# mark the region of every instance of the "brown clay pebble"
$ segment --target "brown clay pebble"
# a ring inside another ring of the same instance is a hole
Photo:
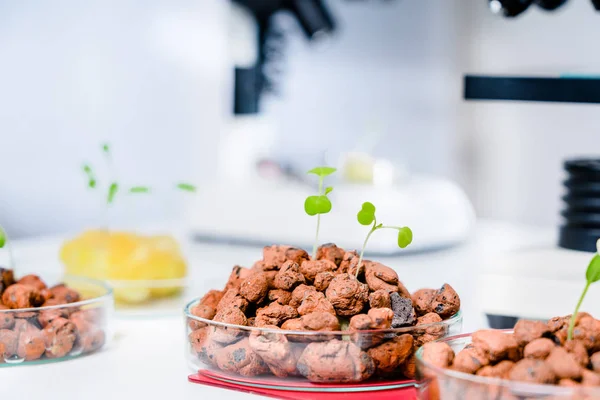
[[[413,325],[416,322],[417,318],[415,310],[413,307],[412,300],[401,296],[398,293],[394,292],[390,293],[391,307],[394,313],[394,318],[392,322],[392,327],[397,328]]]
[[[488,365],[484,367],[477,371],[476,375],[480,376],[489,377],[500,378],[504,379],[508,378],[509,373],[515,364],[514,362],[508,360],[504,360],[493,366]]]
[[[600,374],[600,352],[596,352],[590,357],[590,361],[594,371],[599,372]]]
[[[371,318],[366,314],[358,314],[356,315],[351,317],[349,324],[349,330],[355,331],[368,330],[370,329],[371,325]]]
[[[383,290],[378,290],[374,292],[369,294],[369,304],[371,308],[391,308],[391,304],[390,295],[387,291],[382,289]]]
[[[454,369],[461,372],[472,374],[481,368],[489,364],[489,359],[485,353],[478,349],[474,347],[466,347],[456,354],[452,367]]]
[[[52,309],[48,310],[43,310],[37,315],[37,319],[40,326],[44,328],[49,324],[55,319],[60,318],[69,318],[68,314],[58,309]]]
[[[575,387],[580,385],[579,383],[573,380],[569,379],[560,379],[558,383],[558,386],[567,387]]]
[[[578,363],[573,355],[569,353],[562,347],[557,347],[552,350],[550,354],[546,359],[546,365],[551,368],[555,375],[560,379],[572,379],[577,380],[581,378],[582,367]]]
[[[200,359],[204,362],[212,365],[216,365],[216,352],[222,348],[221,344],[212,340],[210,336],[210,328],[206,327],[197,330],[190,333],[189,338],[192,347]]]
[[[72,349],[77,337],[76,332],[76,328],[74,324],[68,320],[63,318],[55,318],[49,325],[44,328],[43,333],[46,349],[46,355],[50,358],[58,358],[66,356]]]
[[[581,384],[584,386],[600,386],[600,374],[591,371],[586,369],[582,369],[582,375]]]
[[[332,305],[322,292],[318,292],[314,291],[316,292],[311,292],[306,295],[297,310],[300,315],[304,315],[309,314],[315,312],[326,312],[335,315],[336,313]]]
[[[524,347],[523,355],[525,359],[526,358],[539,359],[544,360],[557,345],[550,339],[546,338],[540,338],[532,341]]]
[[[59,284],[54,286],[49,289],[54,299],[56,299],[63,304],[73,303],[81,300],[79,293],[73,289],[68,287],[63,284]]]
[[[331,261],[324,259],[322,260],[311,260],[303,261],[300,267],[300,271],[309,281],[313,281],[318,273],[327,271],[331,272],[337,270],[337,265]]]
[[[520,346],[524,346],[530,342],[536,339],[540,338],[546,334],[550,332],[547,324],[540,321],[523,320],[519,320],[514,327],[514,336]]]
[[[14,326],[15,322],[14,313],[10,312],[6,312],[3,310],[7,310],[10,309],[6,306],[2,305],[0,305],[0,330],[5,329],[12,329]]]
[[[365,380],[372,376],[375,370],[375,366],[373,361],[370,356],[351,342],[334,339],[326,342],[312,343],[308,344],[297,363],[298,372],[312,382],[339,382],[343,383],[360,382]]]
[[[8,358],[13,356],[17,354],[18,345],[19,333],[14,331],[5,329],[0,329],[0,357]],[[0,362],[3,361],[1,358]]]
[[[244,338],[238,342],[217,350],[215,356],[216,365],[222,370],[225,371],[237,373],[244,376],[255,376],[267,373],[269,369],[265,363],[250,347],[248,338]]]
[[[442,319],[446,319],[451,317],[457,313],[460,309],[460,299],[458,295],[454,289],[448,284],[444,284],[441,289],[437,291],[435,296],[431,304],[431,310],[436,313],[440,315]]]
[[[201,304],[197,304],[197,305],[191,308],[190,313],[195,316],[205,319],[212,320],[216,314],[216,310],[210,306]],[[190,319],[189,322],[190,327],[193,331],[200,328],[206,326],[206,323],[192,319]]]
[[[291,290],[297,286],[301,284],[305,283],[305,279],[304,275],[300,272],[300,268],[298,264],[294,262],[290,261],[286,261],[281,267],[281,268],[275,276],[273,283],[273,287],[283,290]]]
[[[420,335],[415,337],[418,347],[424,344],[438,339],[444,336],[446,332],[446,328],[443,324],[439,324],[443,320],[438,314],[434,313],[429,313],[418,318],[416,326],[427,325],[424,329],[424,331],[420,330],[416,330],[415,333]]]
[[[201,299],[199,304],[205,305],[210,307],[214,309],[216,309],[218,305],[224,294],[224,292],[223,291],[215,290],[211,290],[205,294]]]
[[[338,271],[341,273],[346,273],[350,270],[355,268],[358,263],[359,257],[358,253],[357,252],[353,250],[354,251],[346,251],[339,266]]]
[[[15,283],[14,275],[13,274],[13,270],[11,269],[1,268],[0,266],[0,285],[1,283],[0,290],[3,286],[4,289],[11,285]],[[2,291],[1,289],[0,292]]]
[[[272,332],[260,331],[253,331],[249,338],[249,344],[252,350],[266,363],[273,374],[278,377],[285,377],[296,374],[296,363],[297,361],[291,346],[284,334]],[[273,330],[278,330],[277,326],[266,326],[264,327]]]
[[[573,340],[565,342],[564,349],[571,354],[578,364],[585,368],[589,365],[590,361],[585,345],[581,341],[577,340]]]
[[[412,352],[413,346],[413,337],[409,334],[404,334],[368,350],[367,353],[373,360],[378,371],[384,373],[391,372],[397,369],[401,364],[405,362]]]
[[[336,313],[341,316],[351,316],[360,313],[368,300],[368,289],[367,285],[360,283],[355,277],[345,273],[336,276],[331,282],[326,291],[327,298],[331,303],[335,309]]]
[[[332,243],[328,243],[320,246],[317,250],[316,256],[317,260],[328,260],[332,262],[339,267],[344,257],[345,250],[336,246],[336,245]]]
[[[517,381],[544,384],[553,384],[556,380],[556,376],[551,368],[542,360],[530,359],[522,359],[516,363],[509,373],[509,379]]]
[[[253,274],[253,271],[243,267],[235,265],[237,266],[234,266],[227,282],[225,286],[224,291],[226,292],[231,289],[239,289],[242,282],[246,279]]]
[[[436,290],[432,289],[420,289],[412,294],[411,299],[416,312],[420,316],[432,312],[433,312],[432,303],[436,295]]]
[[[19,333],[17,353],[18,356],[26,361],[31,361],[39,359],[45,353],[45,342],[41,331],[36,327],[26,322],[23,326],[19,328]]]
[[[401,373],[405,378],[410,379],[415,379],[416,377],[416,356],[414,352],[412,352],[414,353],[410,356],[408,358],[404,363],[400,365],[399,369]]]
[[[240,286],[240,295],[247,299],[249,302],[258,303],[262,302],[265,299],[269,289],[269,285],[267,276],[263,273],[255,273],[243,281]]]
[[[327,289],[330,283],[336,275],[332,272],[328,271],[323,271],[325,272],[320,272],[316,274],[314,281],[314,285],[317,290],[323,292]]]
[[[329,313],[323,312],[317,312],[305,315],[300,318],[290,319],[283,323],[282,328],[283,330],[298,331],[336,331],[340,330],[340,325],[337,317]]]
[[[283,305],[276,303],[272,303],[268,306],[260,309],[256,312],[255,326],[259,327],[268,325],[279,326],[286,320],[298,317],[298,313],[296,309],[288,305]]]
[[[600,350],[600,321],[595,319],[589,315],[581,317],[577,323],[573,331],[573,339],[582,341],[589,352],[595,352]]]
[[[292,293],[291,292],[279,289],[273,289],[275,290],[270,290],[268,293],[268,298],[270,302],[276,302],[282,305],[288,305],[292,297]]]
[[[394,315],[393,311],[388,308],[373,308],[368,311],[368,315],[372,322],[370,327],[373,329],[387,329],[391,328],[392,322]]]
[[[515,358],[514,354],[518,349],[518,345],[516,340],[513,335],[497,330],[481,330],[476,332],[472,336],[472,340],[473,346],[485,352],[488,356],[490,361],[493,362],[499,361],[505,358]]]
[[[213,320],[219,322],[235,325],[247,326],[247,319],[241,310],[235,307],[231,307],[218,311]],[[235,341],[244,333],[240,329],[229,327],[214,326],[211,338],[217,342],[227,344]]]
[[[31,275],[26,275],[17,281],[17,283],[28,286],[30,286],[39,291],[41,291],[47,288],[46,284],[36,275],[30,274]]]
[[[410,293],[401,281],[398,281],[398,292],[402,297],[411,298],[411,294]]]
[[[371,291],[384,290],[388,292],[398,292],[398,275],[394,270],[378,262],[366,262],[365,275],[365,279],[368,286]]]
[[[424,344],[422,351],[422,355],[423,361],[427,362],[431,364],[440,368],[446,368],[453,364],[452,363],[454,359],[455,354],[451,347],[447,343],[441,342],[432,342]]]
[[[217,306],[216,311],[218,312],[223,309],[228,308],[234,307],[239,309],[243,312],[245,312],[249,304],[247,300],[240,295],[238,289],[228,289],[225,293],[219,302]]]
[[[13,284],[6,289],[3,294],[2,299],[3,304],[12,309],[38,307],[44,302],[38,290],[30,286],[19,284]]]
[[[263,248],[263,268],[266,270],[279,270],[283,263],[289,260],[300,265],[305,260],[309,259],[308,253],[301,249],[283,245],[271,245]]]
[[[295,308],[299,307],[305,297],[309,294],[317,291],[315,287],[302,284],[293,290],[289,304],[291,306]]]

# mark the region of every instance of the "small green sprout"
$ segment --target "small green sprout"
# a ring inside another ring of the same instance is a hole
[[[413,234],[409,227],[385,226],[381,223],[377,224],[377,220],[375,214],[376,208],[371,202],[366,202],[362,204],[361,210],[357,214],[357,219],[360,224],[365,226],[372,225],[371,229],[367,235],[362,247],[356,270],[356,277],[358,277],[363,258],[364,252],[369,239],[374,232],[380,229],[393,229],[398,231],[397,242],[398,246],[403,249],[407,247],[412,242]]]
[[[317,223],[315,239],[312,255],[315,260],[317,251],[320,225],[320,218],[322,214],[326,214],[330,212],[332,208],[331,202],[327,196],[334,189],[330,187],[323,188],[324,178],[336,172],[335,168],[324,166],[311,169],[308,174],[318,175],[319,179],[318,194],[306,198],[304,205],[305,212],[310,216],[317,215]]]
[[[106,194],[106,199],[107,205],[113,204],[118,193],[121,193],[121,185],[115,180],[113,175],[113,180],[108,186]],[[98,185],[98,180],[92,168],[89,164],[84,164],[83,170],[87,178],[87,186],[91,189],[96,189]],[[101,145],[101,149],[105,156],[109,167],[109,171],[114,175],[112,159],[111,148],[107,142]],[[133,186],[125,190],[132,194],[141,194],[150,193],[151,189],[146,186]],[[184,191],[191,192],[195,192],[197,188],[193,185],[188,183],[178,183],[175,188]]]
[[[586,271],[586,283],[583,291],[576,306],[574,313],[572,314],[569,326],[567,340],[572,340],[577,314],[591,284],[600,281],[600,238],[597,242],[597,253],[594,255],[589,264]]]
[[[2,226],[0,226],[0,249],[2,249],[6,248],[8,255],[9,259],[9,263],[8,267],[13,269],[14,264],[13,260],[14,261],[11,247],[6,232]]]

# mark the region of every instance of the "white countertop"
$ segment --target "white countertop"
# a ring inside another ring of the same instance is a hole
[[[191,372],[186,365],[184,355],[184,324],[181,314],[154,318],[129,319],[117,318],[114,324],[115,337],[109,347],[99,353],[66,362],[35,366],[0,368],[0,379],[3,393],[10,394],[10,399],[84,399],[89,400],[113,398],[118,399],[132,398],[149,399],[169,398],[174,399],[235,399],[256,398],[255,396],[188,383],[187,377]],[[476,305],[474,286],[476,275],[487,258],[518,245],[549,241],[553,235],[551,231],[491,222],[483,222],[478,225],[471,241],[461,246],[442,251],[390,258],[381,258],[382,262],[396,269],[401,279],[411,291],[423,287],[438,287],[447,282],[460,294],[464,318],[463,331],[472,331],[486,325],[485,320]],[[205,289],[223,286],[233,264],[250,265],[262,255],[260,249],[201,244],[187,244],[185,248],[190,260],[191,276],[198,285],[199,297]],[[29,240],[15,243],[17,258],[22,259],[37,249],[48,249],[57,245],[56,239],[46,239],[38,242]]]

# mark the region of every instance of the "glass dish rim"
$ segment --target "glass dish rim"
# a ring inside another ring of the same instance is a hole
[[[184,309],[184,314],[186,317],[205,324],[209,326],[217,326],[225,328],[235,329],[252,332],[272,333],[288,335],[316,336],[329,335],[343,336],[357,333],[364,334],[408,333],[413,332],[418,329],[425,329],[430,327],[452,325],[462,320],[462,311],[461,309],[450,318],[438,322],[399,328],[349,331],[297,331],[259,327],[253,327],[224,323],[206,319],[192,315],[190,311],[192,307],[196,305],[202,298],[198,297],[187,303]]]
[[[113,288],[105,281],[69,274],[58,274],[65,280],[77,281],[91,284],[104,289],[105,293],[99,296],[76,302],[56,305],[39,307],[34,307],[15,309],[0,309],[0,314],[7,313],[38,312],[49,310],[77,307],[98,303],[100,303],[113,298]]]
[[[569,387],[547,384],[540,384],[516,381],[505,379],[489,377],[484,377],[448,369],[436,366],[422,359],[423,346],[420,346],[415,353],[415,357],[417,362],[417,369],[419,369],[419,363],[428,369],[432,370],[437,375],[443,375],[455,379],[465,381],[476,384],[500,386],[511,389],[519,389],[526,390],[533,393],[547,393],[552,390],[551,394],[570,395],[579,393],[600,395],[600,387],[587,386]],[[447,343],[461,339],[472,338],[473,332],[469,333],[463,333],[443,338],[433,341]],[[513,329],[496,329],[507,334],[513,332]]]

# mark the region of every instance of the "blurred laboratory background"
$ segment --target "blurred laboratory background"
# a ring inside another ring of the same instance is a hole
[[[595,105],[580,104],[464,101],[464,74],[551,75],[600,72],[600,53],[596,51],[600,17],[590,1],[569,1],[553,13],[534,5],[514,19],[491,13],[488,0],[327,0],[322,3],[336,25],[331,35],[307,35],[308,22],[290,12],[281,12],[272,21],[264,70],[269,82],[256,113],[234,115],[236,68],[252,62],[257,50],[251,46],[256,28],[230,2],[222,0],[62,0],[0,1],[0,220],[14,237],[74,232],[96,221],[104,199],[87,190],[81,166],[88,161],[102,174],[111,172],[130,185],[150,185],[155,189],[150,197],[122,200],[114,210],[116,219],[133,222],[146,219],[185,219],[201,211],[227,221],[227,213],[209,201],[197,204],[169,187],[179,181],[195,182],[201,195],[232,196],[230,192],[213,192],[212,185],[222,177],[219,166],[224,162],[244,171],[238,150],[226,147],[228,140],[242,147],[255,145],[259,154],[294,175],[324,161],[334,164],[345,155],[363,151],[390,162],[396,172],[436,177],[463,189],[479,217],[546,226],[557,226],[560,216],[564,158],[597,154],[600,143],[600,116]],[[114,171],[105,171],[99,147],[109,141],[113,152]],[[248,177],[242,173],[230,185],[235,189]],[[234,135],[248,131],[257,131],[250,139]],[[238,203],[251,190],[244,187],[237,197]],[[304,18],[318,18],[307,10]]]

